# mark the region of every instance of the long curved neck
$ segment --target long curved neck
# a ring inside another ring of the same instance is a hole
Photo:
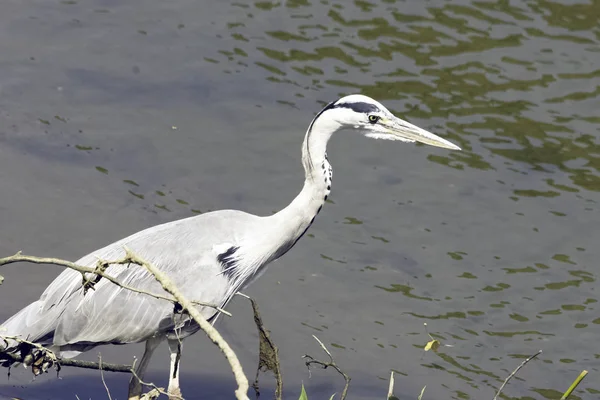
[[[321,209],[331,190],[332,169],[327,158],[326,147],[330,138],[337,128],[334,124],[320,123],[317,116],[310,125],[303,142],[302,149],[302,161],[305,172],[305,178],[302,190],[289,205],[271,217],[275,228],[275,233],[278,237],[279,249],[276,250],[276,259],[291,248],[310,226]]]

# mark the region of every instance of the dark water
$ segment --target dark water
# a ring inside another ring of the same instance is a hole
[[[403,399],[415,399],[426,384],[425,399],[491,399],[504,377],[528,355],[543,350],[504,390],[509,397],[557,399],[583,368],[591,372],[575,395],[595,399],[600,392],[598,343],[600,323],[596,295],[600,185],[600,1],[343,1],[225,2],[113,0],[35,1],[8,0],[0,3],[0,254],[18,252],[72,259],[151,225],[214,209],[235,208],[266,215],[286,205],[301,187],[300,146],[307,123],[324,102],[355,91],[375,97],[400,116],[458,143],[464,152],[377,142],[342,133],[333,139],[328,152],[336,173],[331,201],[306,237],[247,292],[258,300],[281,354],[288,398],[295,398],[303,381],[312,398],[325,398],[342,387],[342,379],[328,371],[315,371],[310,379],[300,357],[305,353],[320,355],[312,333],[324,341],[353,379],[351,398],[385,398],[389,370],[397,370],[396,393]],[[183,389],[188,398],[232,398],[233,380],[221,355],[199,334],[185,342]],[[62,381],[49,376],[31,383],[29,374],[15,370],[10,380],[0,377],[0,395],[39,399],[106,398],[98,373],[64,370]],[[0,288],[1,320],[37,297],[59,270],[54,267],[14,265],[2,269],[6,281]],[[235,316],[219,325],[242,359],[247,374],[253,376],[258,343],[247,304],[239,298],[229,307]],[[100,348],[105,361],[128,362],[140,346]],[[161,348],[154,361],[151,380],[166,384],[167,351]],[[436,353],[421,351],[428,338],[422,323],[447,346]],[[125,397],[125,377],[106,374],[115,398]]]

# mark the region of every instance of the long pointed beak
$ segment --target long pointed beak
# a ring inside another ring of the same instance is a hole
[[[438,147],[456,150],[461,150],[460,147],[442,138],[399,118],[394,118],[386,128],[390,131],[388,132],[402,140],[414,141]]]

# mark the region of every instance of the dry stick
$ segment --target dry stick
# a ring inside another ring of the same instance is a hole
[[[20,343],[24,343],[36,348],[44,354],[49,356],[50,360],[54,363],[58,364],[59,367],[74,367],[98,370],[102,369],[106,371],[115,372],[124,372],[129,373],[132,367],[133,366],[114,364],[98,363],[86,361],[67,359],[60,358],[51,350],[39,344],[21,338],[16,336],[6,336],[0,335],[0,340],[4,341],[7,345],[9,339]],[[9,357],[13,362],[24,363],[26,362],[25,357],[12,353],[2,353],[2,357]]]
[[[332,355],[322,342],[314,335],[311,336],[316,340],[327,355],[329,356],[330,360],[329,362],[325,362],[318,360],[314,359],[313,356],[305,355],[302,357],[310,359],[304,363],[310,370],[310,365],[315,364],[319,365],[323,367],[323,369],[330,367],[334,368],[337,372],[343,376],[345,380],[345,385],[339,400],[343,400],[346,398],[351,378],[338,367],[334,360]]]
[[[238,400],[249,400],[247,393],[249,385],[240,362],[236,355],[229,345],[220,334],[200,313],[193,305],[193,303],[186,298],[166,275],[152,264],[147,262],[136,255],[129,249],[125,246],[126,255],[124,259],[144,267],[149,271],[162,286],[164,290],[171,294],[184,309],[186,309],[192,318],[206,334],[211,341],[220,348],[229,363],[238,386],[235,395]]]
[[[149,399],[156,398],[161,395],[161,394],[166,396],[170,399],[175,398],[183,400],[183,397],[173,395],[168,393],[164,391],[164,388],[158,387],[154,383],[150,382],[143,382],[132,367],[132,373],[135,378],[139,381],[141,385],[153,388],[151,391],[144,394],[140,400],[144,399],[144,396]],[[155,396],[154,392],[159,395]]]
[[[494,398],[494,400],[497,400],[503,389],[510,379],[526,364],[531,360],[536,357],[543,352],[540,349],[539,351],[522,362],[505,380],[499,389],[497,393]]]
[[[260,398],[259,379],[259,375],[261,371],[272,371],[276,379],[275,400],[282,400],[283,385],[278,349],[271,338],[269,332],[264,326],[257,302],[252,298],[238,291],[236,294],[245,298],[250,301],[253,309],[254,319],[259,335],[259,360],[254,383],[251,385],[255,391],[256,398]]]
[[[107,393],[109,400],[112,400],[112,397],[109,389],[104,378],[104,376],[102,366],[102,360],[100,352],[98,355],[98,360],[101,378],[103,384]]]
[[[97,275],[108,280],[114,284],[127,290],[138,293],[143,294],[159,299],[171,302],[176,302],[171,298],[136,288],[125,284],[121,282],[109,275],[104,271],[108,265],[115,264],[120,264],[122,265],[132,263],[127,257],[113,261],[98,260],[98,265],[94,268],[79,265],[70,261],[54,258],[45,258],[23,255],[19,252],[12,256],[0,258],[0,266],[18,262],[28,262],[36,264],[48,264],[66,267],[81,273],[84,278],[84,286],[89,285],[92,289],[95,282],[91,278],[87,278],[84,274],[88,273]],[[193,301],[195,305],[205,306],[213,308],[226,315],[231,316],[230,313],[213,304]],[[0,283],[2,282],[0,278]]]
[[[74,367],[88,369],[99,370],[102,368],[102,370],[110,372],[117,372],[130,373],[133,366],[127,365],[102,363],[101,368],[100,367],[99,363],[95,362],[86,361],[70,359],[66,359],[57,357],[57,364],[61,367]],[[6,356],[11,358],[15,362],[19,363],[23,363],[24,359],[20,356],[15,354],[3,353],[2,356]],[[51,350],[45,349],[49,351]]]

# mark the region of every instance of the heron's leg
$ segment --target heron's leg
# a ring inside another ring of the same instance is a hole
[[[179,381],[180,369],[180,364],[182,343],[181,339],[177,338],[169,338],[167,339],[170,352],[170,371],[168,389],[169,400],[179,400],[182,398]]]
[[[139,362],[135,366],[135,372],[137,377],[132,374],[129,385],[128,400],[139,400],[142,394],[142,385],[140,381],[144,379],[144,375],[145,373],[152,355],[157,347],[164,338],[159,336],[148,339],[146,342],[144,354]]]

